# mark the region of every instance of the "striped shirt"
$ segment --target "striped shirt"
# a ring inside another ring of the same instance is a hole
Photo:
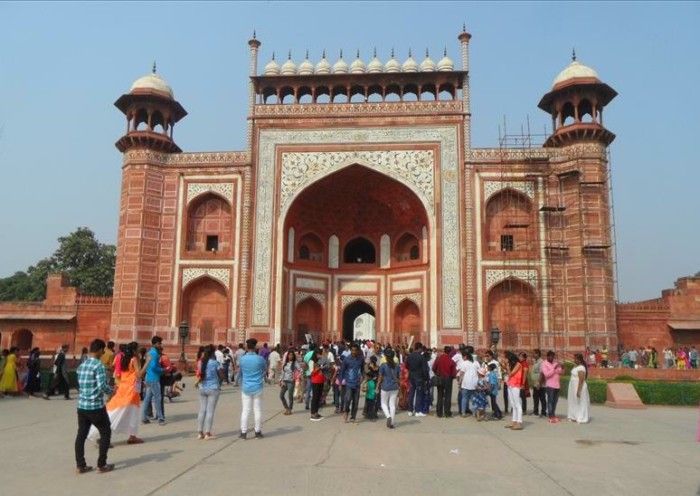
[[[79,388],[79,394],[77,408],[80,410],[99,410],[105,406],[104,395],[112,393],[112,388],[107,384],[105,369],[101,361],[93,357],[90,357],[77,368],[77,376]]]

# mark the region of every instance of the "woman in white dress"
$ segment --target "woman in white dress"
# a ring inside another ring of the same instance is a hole
[[[571,372],[571,377],[568,388],[568,420],[572,422],[585,423],[589,422],[589,414],[590,400],[587,383],[586,384],[587,372],[583,356],[580,354],[575,354],[575,366]]]

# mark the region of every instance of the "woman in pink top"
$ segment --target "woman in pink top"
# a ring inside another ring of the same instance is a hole
[[[546,359],[542,364],[540,369],[541,373],[544,377],[546,394],[547,398],[547,403],[549,423],[558,423],[559,419],[556,415],[556,407],[559,395],[560,385],[560,376],[563,372],[561,365],[555,359],[555,353],[551,350],[546,354]]]

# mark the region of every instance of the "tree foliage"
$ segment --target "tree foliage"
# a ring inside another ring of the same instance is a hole
[[[20,271],[9,277],[0,279],[0,301],[37,301],[45,298],[47,276],[55,271],[67,274],[71,285],[77,287],[80,294],[108,296],[112,294],[116,249],[114,245],[100,243],[89,228],[81,227],[75,231],[58,239],[59,246],[52,256],[41,260],[24,272]]]

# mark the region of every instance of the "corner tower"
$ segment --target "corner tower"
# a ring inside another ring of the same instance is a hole
[[[543,303],[551,309],[550,326],[553,333],[564,332],[568,335],[568,349],[601,348],[605,346],[612,350],[617,345],[614,266],[615,262],[609,163],[607,149],[616,136],[603,126],[603,110],[617,95],[616,91],[602,81],[596,71],[578,61],[574,51],[571,63],[560,72],[554,80],[551,90],[540,100],[538,107],[551,114],[553,131],[544,144],[549,150],[550,166],[546,181],[545,203],[540,210],[547,237],[545,247],[551,284],[549,286],[550,300]]]
[[[152,72],[136,80],[127,91],[114,104],[126,117],[126,134],[116,142],[116,146],[123,155],[122,176],[112,315],[110,334],[112,339],[122,342],[134,341],[147,342],[153,334],[160,334],[167,342],[177,340],[176,332],[170,324],[170,316],[173,305],[173,269],[176,254],[177,208],[181,172],[176,167],[168,166],[169,160],[180,154],[181,150],[173,140],[173,126],[188,113],[175,98],[172,89],[162,77],[156,73],[155,63]]]
[[[115,102],[115,106],[126,116],[127,123],[126,132],[115,144],[119,151],[124,152],[133,148],[140,148],[169,153],[182,152],[173,140],[174,125],[187,114],[184,108],[176,101],[172,90],[163,78],[156,73],[156,66],[154,62],[152,72],[136,80],[132,85],[129,92],[123,95]]]

